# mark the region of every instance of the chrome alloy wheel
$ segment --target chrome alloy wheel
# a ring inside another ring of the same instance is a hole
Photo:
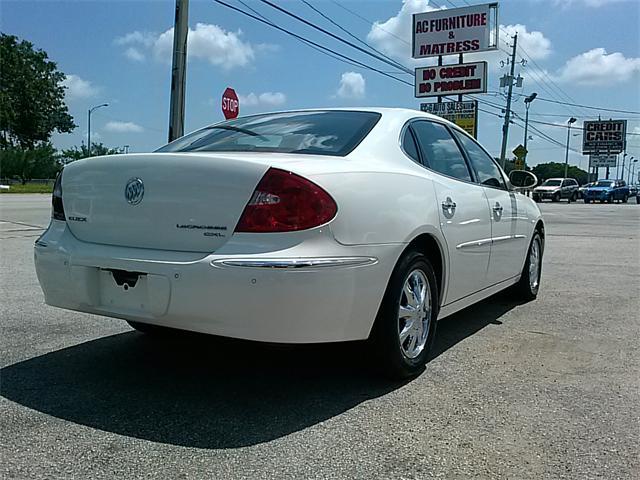
[[[539,285],[540,272],[541,252],[541,242],[540,237],[536,236],[533,241],[530,252],[529,257],[529,278],[530,288],[532,292],[537,292]]]
[[[407,277],[404,283],[399,305],[398,318],[398,331],[400,347],[404,356],[410,359],[418,357],[425,347],[432,320],[431,291],[428,280],[422,270],[414,269]]]

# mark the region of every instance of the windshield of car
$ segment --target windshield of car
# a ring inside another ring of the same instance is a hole
[[[268,152],[344,156],[351,152],[366,136],[381,117],[380,113],[357,111],[306,111],[255,115],[224,122],[201,129],[178,139],[160,148],[155,152]]]
[[[560,186],[561,184],[561,180],[557,180],[549,179],[551,180],[547,180],[541,185],[544,186]]]
[[[608,181],[597,181],[594,186],[597,187],[612,187],[614,186],[614,182]]]

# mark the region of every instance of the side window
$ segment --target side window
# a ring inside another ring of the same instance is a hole
[[[455,141],[451,136],[448,130],[442,125],[436,123],[425,121],[417,121],[412,124],[411,127],[415,133],[422,153],[425,166],[435,171],[454,178],[467,181],[472,181],[469,170],[462,154]]]
[[[402,142],[402,147],[408,156],[415,160],[416,162],[420,162],[420,160],[416,144],[412,133],[410,127],[405,130],[404,136]]]
[[[461,143],[477,173],[479,182],[483,185],[503,189],[507,188],[501,173],[494,161],[476,142],[466,135],[456,131],[454,133]]]
[[[570,181],[568,180],[564,180],[563,179],[561,187],[562,185],[562,187],[566,187],[570,185]]]

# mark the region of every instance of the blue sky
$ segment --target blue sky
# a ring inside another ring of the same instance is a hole
[[[149,151],[163,144],[167,135],[172,29],[174,12],[174,1],[54,1],[36,2],[8,0],[1,4],[1,30],[28,40],[47,52],[68,77],[67,104],[79,127],[71,134],[54,136],[54,144],[61,148],[80,144],[86,137],[86,108],[107,101],[110,106],[93,113],[92,136],[110,146],[130,145],[130,151]],[[414,98],[413,88],[362,68],[348,65],[321,54],[294,39],[210,1],[191,1],[189,16],[189,54],[187,80],[186,131],[221,120],[220,96],[228,85],[241,95],[241,114],[272,110],[329,106],[392,106],[418,108],[420,100]],[[525,67],[516,69],[525,78],[523,88],[514,90],[523,95],[536,91],[540,98],[640,112],[640,1],[634,0],[507,0],[500,3],[501,40],[511,41],[508,36],[518,30],[521,47],[517,59],[532,58]],[[429,63],[410,59],[410,14],[438,7],[464,6],[464,0],[349,1],[340,3],[366,19],[357,17],[330,0],[312,1],[313,5],[361,39],[411,68]],[[597,118],[627,118],[629,132],[640,133],[640,115],[602,112],[537,100],[531,106],[531,120],[565,125],[571,115],[581,120]],[[247,4],[279,25],[387,72],[393,69],[340,44],[257,1],[247,0]],[[528,162],[564,161],[564,149],[531,130]],[[502,118],[481,112],[478,139],[495,155],[499,154]],[[464,61],[489,60],[489,91],[499,92],[498,79],[506,70],[499,63],[507,54],[500,52],[466,55]],[[310,8],[300,1],[277,1],[281,6],[345,37]],[[536,129],[564,144],[566,140],[566,128],[531,122]],[[509,151],[523,140],[523,131],[519,125],[511,125]],[[640,158],[640,135],[629,135],[629,154]],[[493,93],[480,96],[487,101],[504,106],[504,97]],[[586,157],[572,151],[570,163],[586,167]],[[581,136],[571,137],[572,146],[579,151]],[[524,116],[522,98],[512,108]],[[483,105],[485,110],[501,115],[497,109]],[[237,0],[227,1],[244,9]],[[398,75],[411,82],[411,75]]]

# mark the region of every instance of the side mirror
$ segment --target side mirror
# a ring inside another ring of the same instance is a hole
[[[509,179],[511,183],[514,187],[521,188],[526,188],[535,186],[538,182],[537,177],[532,173],[528,171],[522,170],[512,170],[509,174]]]

